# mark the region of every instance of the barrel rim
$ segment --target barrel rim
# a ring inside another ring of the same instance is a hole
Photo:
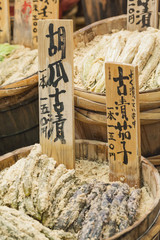
[[[2,86],[1,84],[0,89],[0,98],[5,97],[11,96],[23,93],[24,92],[35,85],[36,84],[38,83],[38,72],[37,72],[27,77],[13,82]]]
[[[38,102],[38,93],[37,84],[33,84],[35,85],[31,86],[23,91],[19,93],[7,96],[0,97],[0,113],[3,113],[7,111],[12,111],[14,109],[20,108],[31,103]]]
[[[80,87],[76,86],[73,88],[77,91],[84,92],[89,94],[96,95],[104,97],[106,96],[106,93],[99,93],[90,91],[84,88],[84,89]],[[160,87],[158,87],[158,88],[146,90],[147,91],[141,91],[139,92],[140,96],[142,94],[150,93],[159,92],[160,91]]]
[[[120,15],[108,18],[103,19],[90,24],[74,32],[73,37],[73,38],[77,38],[75,37],[79,34],[83,35],[81,34],[83,34],[89,30],[89,33],[91,29],[98,26],[99,25],[106,23],[111,22],[114,20],[118,20],[116,19],[121,20],[119,19],[125,20],[126,17],[127,19],[127,14],[123,14],[121,15]],[[126,23],[127,25],[127,22]]]

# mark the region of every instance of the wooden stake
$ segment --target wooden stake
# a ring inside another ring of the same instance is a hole
[[[32,0],[32,46],[33,48],[37,48],[38,46],[38,20],[41,19],[58,19],[59,17],[59,0],[47,0],[47,2],[45,1],[36,0]]]
[[[158,0],[128,0],[127,5],[127,29],[131,31],[138,30],[143,30],[148,27],[151,27],[158,28]]]
[[[74,130],[74,110],[73,77],[73,20],[39,20],[38,25],[38,33],[39,73],[39,105],[40,127],[40,143],[41,143],[43,152],[50,156],[54,157],[58,164],[62,163],[66,165],[67,168],[74,168],[75,148],[74,141],[75,137]]]
[[[141,158],[140,136],[139,106],[138,68],[131,65],[114,63],[107,62],[105,66],[106,74],[106,89],[107,119],[107,125],[109,152],[110,174],[110,181],[119,181],[128,183],[131,186],[140,187],[140,156]]]
[[[0,43],[10,42],[10,17],[9,4],[9,0],[0,0]]]

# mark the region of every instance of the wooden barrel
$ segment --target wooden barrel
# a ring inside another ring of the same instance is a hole
[[[86,25],[87,25],[99,20],[115,16],[125,14],[127,13],[127,0],[82,0],[82,2],[84,13]]]
[[[127,0],[82,0],[83,9],[85,18],[86,25],[87,25],[102,19],[111,17],[119,15],[126,14],[127,12]]]
[[[12,83],[0,86],[0,126],[1,124],[0,131],[0,155],[1,155],[7,152],[15,150],[15,149],[33,144],[39,141],[39,131],[38,127],[39,123],[38,114],[38,75],[39,74],[35,73],[28,77],[21,79],[22,80],[17,79]]]
[[[0,155],[16,149],[22,147],[30,145],[35,143],[39,141],[39,125],[38,102],[38,96],[37,77],[32,76],[16,83],[14,83],[9,86],[5,86],[0,88],[0,127],[1,125],[0,132]]]
[[[103,141],[107,141],[106,109],[106,98],[105,94],[96,93],[90,92],[80,88],[75,87],[75,100],[76,122],[76,137],[78,138],[98,140]],[[142,155],[146,157],[160,154],[160,92],[160,88],[156,89],[143,92],[140,92],[139,98],[140,102],[140,109],[141,131],[141,135]],[[114,17],[102,20],[92,24],[74,33],[74,41],[75,47],[81,42],[87,43],[91,41],[95,36],[104,34],[109,33],[114,29],[126,29],[127,25],[127,19],[125,14],[120,16]]]
[[[149,239],[151,240],[158,239],[159,234],[159,230],[160,217],[158,218],[159,214],[160,204],[160,177],[158,172],[151,163],[142,157],[141,159],[142,165],[142,172],[143,184],[148,186],[154,198],[154,203],[149,211],[140,219],[133,224],[133,225],[119,233],[108,239],[109,240],[133,240],[141,238],[145,240]],[[106,161],[107,157],[108,148],[106,143],[94,141],[82,140],[76,140],[76,159],[86,159],[94,161],[100,160],[102,161]],[[12,165],[19,159],[28,155],[32,147],[31,145],[30,147],[22,148],[14,151],[10,153],[4,155],[0,157],[0,171]]]

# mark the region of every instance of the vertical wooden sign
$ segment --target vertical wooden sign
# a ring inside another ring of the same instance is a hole
[[[126,0],[128,1],[127,8],[127,29],[131,31],[136,30],[143,30],[148,27],[152,27],[157,28],[158,26],[158,0]]]
[[[33,48],[37,48],[38,46],[38,20],[41,19],[58,19],[59,17],[59,0],[32,0],[32,46]]]
[[[31,0],[15,0],[14,15],[14,34],[13,39],[15,44],[22,44],[26,46],[31,46],[32,32],[32,7]]]
[[[14,31],[14,43],[18,44],[22,44],[29,47],[36,48],[38,47],[38,29],[37,31],[38,25],[38,20],[41,19],[54,19],[59,18],[59,0],[15,0],[15,4]]]
[[[140,159],[141,155],[140,140],[140,132],[139,109],[139,101],[138,68],[131,65],[124,64],[112,63],[107,62],[105,66],[106,78],[106,88],[107,118],[107,127],[108,137],[109,151],[108,156],[109,154],[110,175],[109,176],[111,181],[119,181],[128,183],[131,186],[140,187]]]
[[[40,142],[42,146],[42,151],[48,155],[54,157],[58,164],[62,163],[66,165],[67,168],[74,168],[75,149],[74,138],[75,140],[74,127],[74,102],[73,79],[73,20],[39,20],[38,25],[38,38],[39,74],[39,105],[40,127]]]
[[[9,4],[9,0],[0,0],[0,43],[9,42],[10,42],[10,19]]]

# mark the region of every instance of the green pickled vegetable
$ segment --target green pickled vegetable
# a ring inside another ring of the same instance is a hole
[[[8,43],[4,43],[6,44],[0,44],[0,61],[3,61],[5,57],[6,56],[10,54],[11,52],[19,47],[18,45],[11,45]]]

